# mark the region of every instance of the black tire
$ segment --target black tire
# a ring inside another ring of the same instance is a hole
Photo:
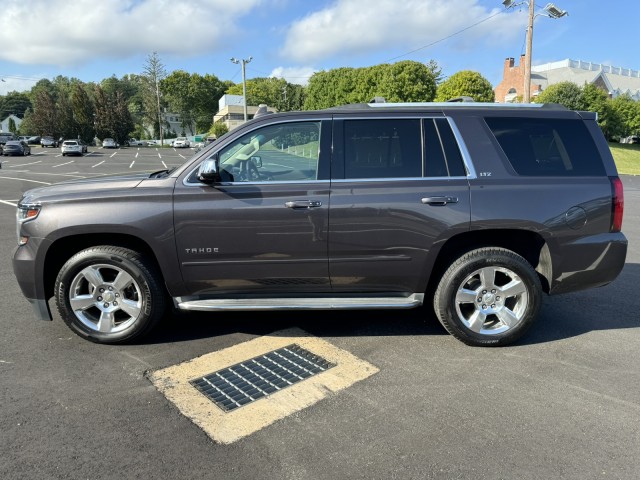
[[[448,332],[461,341],[470,346],[503,346],[518,340],[531,326],[538,314],[542,299],[542,289],[539,277],[533,268],[523,257],[507,249],[495,247],[486,247],[467,252],[452,263],[440,280],[434,296],[434,309],[439,320]]]
[[[95,343],[114,344],[127,342],[145,335],[156,325],[163,315],[167,301],[160,274],[154,264],[146,259],[139,253],[129,249],[111,246],[95,246],[77,253],[64,264],[57,277],[55,284],[55,297],[58,310],[62,318],[74,333]]]

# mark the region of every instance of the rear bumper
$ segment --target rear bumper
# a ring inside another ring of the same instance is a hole
[[[621,233],[608,233],[580,239],[575,242],[564,245],[562,250],[554,259],[554,278],[550,290],[550,294],[556,294],[588,289],[607,285],[617,278],[625,264],[628,243],[626,237]]]

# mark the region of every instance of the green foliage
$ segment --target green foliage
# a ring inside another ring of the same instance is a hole
[[[247,101],[247,105],[251,105],[256,106],[261,104],[265,104],[276,109],[278,111],[284,111],[301,110],[304,103],[304,88],[300,85],[288,83],[285,79],[269,77],[271,78],[255,78],[246,81]],[[228,88],[225,93],[235,95],[243,95],[243,84],[239,83]]]
[[[169,104],[170,110],[179,114],[181,121],[181,127],[183,131],[188,131],[192,135],[197,131],[202,131],[210,126],[213,115],[218,111],[218,100],[223,94],[227,87],[225,83],[221,81],[214,75],[208,74],[204,76],[197,74],[190,74],[181,70],[173,72],[160,82],[160,89]]]
[[[640,133],[640,103],[633,100],[627,95],[622,95],[610,101],[612,108],[619,116],[621,120],[622,126],[617,133],[620,136],[626,136]]]
[[[585,110],[586,106],[585,101],[583,97],[581,88],[573,82],[566,81],[551,85],[539,95],[537,97],[534,101],[537,103],[555,103],[563,105],[571,110]]]
[[[413,61],[402,61],[392,64],[383,64],[371,67],[357,68],[340,68],[327,71],[316,72],[310,79],[306,94],[304,109],[309,110],[321,109],[346,104],[368,102],[376,96],[383,97],[389,102],[427,102],[433,100],[436,90],[436,78],[441,74],[433,60],[427,65]]]
[[[0,96],[0,119],[4,119],[9,115],[13,114],[22,119],[26,110],[32,107],[32,104],[28,95],[21,92],[11,91],[5,96]]]
[[[226,124],[222,122],[215,122],[211,127],[211,128],[208,133],[209,136],[214,136],[218,138],[228,132],[229,130]]]
[[[8,130],[13,133],[17,132],[16,131],[16,125],[14,120],[11,116],[11,118],[9,118],[8,126]]]
[[[441,102],[457,97],[466,96],[473,98],[476,102],[495,102],[495,96],[493,88],[490,82],[479,73],[471,70],[464,70],[454,74],[438,86],[435,100]]]

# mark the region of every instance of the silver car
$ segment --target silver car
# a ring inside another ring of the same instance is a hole
[[[102,143],[103,148],[118,148],[119,146],[117,142],[112,138],[105,138]]]
[[[65,140],[62,144],[61,148],[62,156],[71,155],[82,155],[85,150],[83,145],[77,140]]]

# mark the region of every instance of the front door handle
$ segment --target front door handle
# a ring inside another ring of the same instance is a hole
[[[302,200],[297,201],[289,201],[285,203],[286,208],[299,209],[304,209],[317,208],[322,206],[322,201]]]
[[[435,196],[433,197],[425,197],[421,199],[422,204],[426,204],[434,206],[443,206],[452,203],[458,203],[458,197],[444,196]]]

